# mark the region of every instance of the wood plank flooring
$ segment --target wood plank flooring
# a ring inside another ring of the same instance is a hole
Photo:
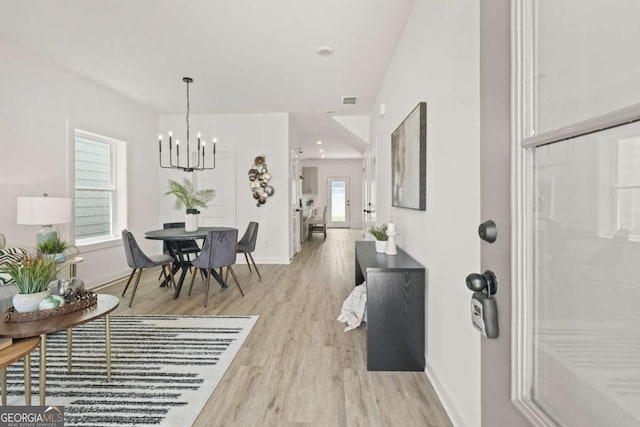
[[[251,275],[245,263],[233,267],[246,295],[243,299],[233,280],[225,290],[212,281],[207,308],[203,307],[204,291],[203,280],[196,278],[192,295],[188,297],[189,275],[178,300],[172,300],[173,289],[158,288],[159,269],[144,271],[132,308],[127,308],[131,289],[127,292],[115,314],[166,314],[259,315],[260,319],[195,422],[195,426],[452,426],[424,372],[367,372],[366,367],[366,333],[364,327],[345,333],[343,324],[336,321],[343,301],[353,288],[354,274],[354,241],[360,239],[361,231],[330,229],[326,242],[316,233],[290,265],[258,265],[263,278],[260,282],[254,271]],[[102,288],[99,292],[120,296],[126,280]]]

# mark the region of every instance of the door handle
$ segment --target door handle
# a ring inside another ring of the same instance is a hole
[[[498,281],[496,275],[491,270],[487,270],[482,274],[475,273],[469,274],[466,278],[466,284],[469,289],[475,292],[480,292],[484,291],[489,298],[496,294],[498,286]]]

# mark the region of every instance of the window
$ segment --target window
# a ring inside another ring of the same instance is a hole
[[[74,217],[76,245],[83,246],[120,239],[119,234],[121,229],[126,228],[126,143],[106,137],[75,129],[74,139],[75,213]]]
[[[634,237],[640,237],[640,137],[628,138],[617,140],[617,181],[615,187],[617,212],[616,213],[616,229],[627,229]]]

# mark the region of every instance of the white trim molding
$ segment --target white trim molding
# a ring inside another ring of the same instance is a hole
[[[530,380],[529,313],[530,290],[527,286],[531,273],[527,268],[531,254],[529,244],[532,233],[530,216],[532,199],[529,195],[533,194],[532,159],[533,148],[524,147],[523,141],[535,134],[535,80],[533,76],[535,68],[535,6],[532,0],[512,0],[512,95],[511,99],[512,111],[511,187],[512,249],[512,275],[511,280],[513,285],[512,300],[511,398],[514,405],[532,425],[549,427],[557,425],[530,399]]]

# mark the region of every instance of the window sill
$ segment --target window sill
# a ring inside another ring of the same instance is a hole
[[[120,238],[112,237],[107,239],[102,239],[94,241],[87,241],[76,245],[80,251],[81,254],[84,253],[96,251],[112,247],[121,246],[123,241]]]

